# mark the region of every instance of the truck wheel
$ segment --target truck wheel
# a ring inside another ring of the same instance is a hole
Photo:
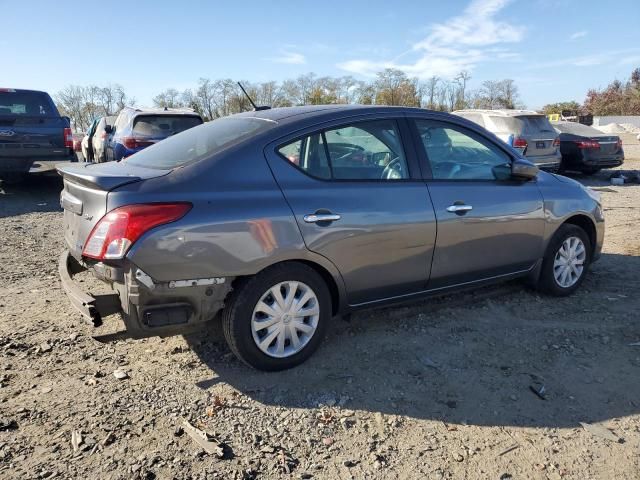
[[[310,357],[322,341],[331,318],[331,299],[328,287],[320,275],[308,266],[297,263],[287,263],[271,267],[243,282],[234,289],[222,315],[222,325],[225,338],[232,352],[247,365],[260,370],[273,371],[288,369],[298,365]]]
[[[581,284],[586,276],[591,258],[591,246],[589,238],[585,231],[577,226],[569,224],[563,224],[557,231],[551,240],[544,258],[538,285],[538,289],[548,294],[556,296],[566,296],[572,294]]]

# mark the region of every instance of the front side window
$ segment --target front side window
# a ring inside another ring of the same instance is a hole
[[[494,180],[507,178],[510,169],[510,157],[488,141],[479,137],[463,128],[442,122],[422,120],[416,120],[416,126],[432,171],[433,179],[464,180]]]
[[[400,180],[409,178],[409,173],[399,133],[394,120],[380,120],[378,121],[362,122],[313,134],[280,147],[277,153],[313,177],[324,179],[349,180]]]

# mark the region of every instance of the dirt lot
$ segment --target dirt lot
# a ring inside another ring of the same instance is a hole
[[[566,299],[545,298],[515,283],[403,307],[359,313],[348,322],[336,318],[326,342],[308,363],[291,371],[271,375],[252,371],[235,360],[224,345],[218,327],[198,336],[100,343],[92,338],[93,331],[70,306],[57,280],[57,257],[62,248],[61,217],[58,205],[59,179],[46,177],[0,193],[0,477],[8,479],[45,478],[174,478],[178,479],[231,478],[341,478],[640,479],[640,279],[640,185],[610,186],[607,171],[592,179],[577,177],[602,189],[608,224],[604,252],[578,294]],[[222,446],[222,458],[202,451],[182,428],[184,418],[213,435]],[[629,135],[625,168],[640,168],[640,145]],[[546,385],[546,399],[540,399],[529,388],[534,381]],[[112,372],[125,371],[129,378],[118,380]]]

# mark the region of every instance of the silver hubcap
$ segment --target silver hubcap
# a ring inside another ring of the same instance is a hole
[[[553,268],[554,276],[555,280],[560,287],[567,288],[572,286],[579,280],[582,275],[586,258],[586,249],[584,244],[580,238],[576,237],[568,237],[561,245],[555,256]]]
[[[253,339],[260,350],[271,357],[282,358],[296,354],[306,346],[316,331],[320,315],[319,304],[316,294],[309,286],[301,282],[287,281],[275,285],[265,292],[257,303],[254,309],[251,323]]]

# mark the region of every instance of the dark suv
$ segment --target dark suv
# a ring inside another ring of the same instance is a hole
[[[112,136],[106,146],[106,161],[114,160],[118,161],[131,155],[166,138],[203,123],[202,116],[189,109],[141,109],[126,107],[119,114],[112,127],[106,127],[105,131]]]

